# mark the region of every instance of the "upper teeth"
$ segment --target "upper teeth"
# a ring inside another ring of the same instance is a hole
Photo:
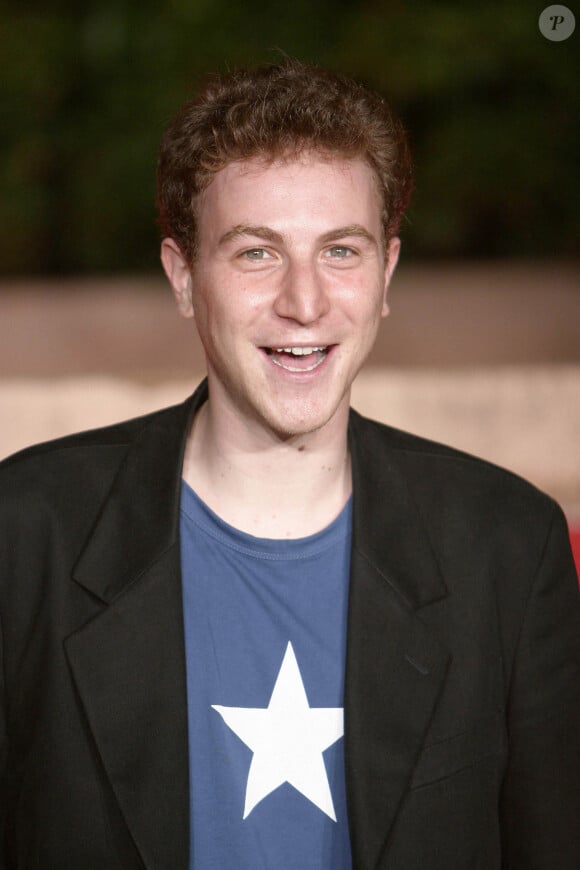
[[[295,347],[275,348],[276,352],[280,353],[281,352],[290,353],[294,355],[309,355],[314,352],[323,351],[326,349],[323,345],[319,347]]]

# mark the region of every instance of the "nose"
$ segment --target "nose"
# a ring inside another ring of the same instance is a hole
[[[315,322],[328,313],[330,306],[330,301],[322,278],[313,264],[293,263],[288,266],[275,300],[274,308],[277,315],[286,319],[291,319],[303,325],[307,325]]]

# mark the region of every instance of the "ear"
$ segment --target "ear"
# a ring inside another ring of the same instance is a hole
[[[192,281],[190,267],[177,244],[170,238],[166,238],[162,241],[160,254],[163,267],[172,289],[179,312],[183,317],[190,318],[194,316],[192,297]]]
[[[387,295],[391,279],[398,261],[400,249],[400,238],[394,237],[389,240],[386,256],[384,275],[384,282],[383,303],[381,313],[381,317],[386,317],[389,313],[389,307],[387,301]]]

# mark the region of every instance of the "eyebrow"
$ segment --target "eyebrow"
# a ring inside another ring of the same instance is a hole
[[[235,226],[220,237],[218,244],[220,247],[231,241],[244,236],[251,236],[263,239],[269,241],[279,243],[283,242],[282,235],[268,227],[241,224]]]
[[[368,230],[361,225],[357,224],[352,224],[332,230],[323,235],[320,240],[322,243],[326,243],[348,237],[356,237],[364,239],[376,245],[376,239]]]
[[[220,247],[232,241],[245,236],[251,236],[275,243],[280,244],[284,242],[284,236],[269,227],[239,224],[224,233],[219,240],[218,245]],[[322,244],[348,237],[358,237],[366,240],[373,244],[377,244],[375,237],[360,224],[353,224],[333,229],[323,234],[319,239]]]

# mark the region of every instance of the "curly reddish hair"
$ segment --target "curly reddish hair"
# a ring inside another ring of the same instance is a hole
[[[183,106],[167,130],[161,144],[157,174],[157,204],[162,235],[172,237],[189,263],[195,260],[197,235],[196,201],[198,196],[211,182],[213,175],[232,161],[263,157],[266,161],[298,157],[302,152],[314,150],[328,157],[363,158],[375,172],[382,203],[382,219],[385,243],[397,233],[412,190],[412,169],[406,134],[400,121],[383,98],[352,80],[319,67],[289,59],[277,65],[268,65],[209,78],[196,97]]]

